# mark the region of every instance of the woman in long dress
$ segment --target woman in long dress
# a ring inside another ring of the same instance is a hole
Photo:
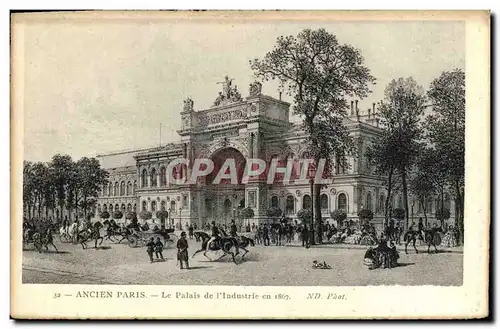
[[[449,226],[448,229],[448,230],[443,239],[442,244],[445,247],[456,247],[458,246],[458,242],[456,236],[453,226]]]

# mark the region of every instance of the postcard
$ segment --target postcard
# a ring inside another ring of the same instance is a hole
[[[490,146],[490,13],[486,11],[98,11],[11,13],[11,317],[23,319],[468,319],[489,316]]]

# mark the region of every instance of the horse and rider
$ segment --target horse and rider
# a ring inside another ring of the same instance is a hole
[[[220,250],[224,253],[219,259],[227,255],[231,255],[234,263],[236,264],[235,256],[239,254],[241,249],[246,252],[242,255],[242,259],[249,252],[246,248],[250,245],[254,247],[255,243],[251,238],[237,235],[237,227],[233,220],[230,227],[230,235],[227,235],[225,231],[217,226],[213,220],[210,228],[211,236],[204,232],[200,231],[194,232],[195,239],[202,241],[201,249],[197,250],[192,256],[193,258],[198,252],[203,252],[205,257],[211,260],[206,253],[209,251],[216,251]],[[235,252],[230,251],[234,248]]]
[[[441,243],[441,233],[443,232],[442,227],[438,227],[436,223],[434,223],[431,229],[425,229],[422,225],[418,225],[418,230],[415,230],[415,223],[412,223],[408,229],[404,236],[405,246],[405,253],[408,254],[407,247],[411,242],[417,254],[418,250],[416,247],[416,240],[419,239],[427,244],[428,248],[428,253],[430,253],[430,249],[431,245],[434,246],[435,252],[436,254],[438,251],[436,246]]]

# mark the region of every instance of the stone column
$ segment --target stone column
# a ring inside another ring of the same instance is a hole
[[[362,173],[364,172],[363,167],[364,158],[363,155],[363,140],[360,136],[358,139],[358,156],[357,171],[358,173]]]
[[[248,141],[249,158],[253,158],[254,149],[254,134],[249,132]]]

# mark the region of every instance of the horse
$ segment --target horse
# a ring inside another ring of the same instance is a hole
[[[121,237],[121,240],[117,243],[119,243],[125,239],[130,235],[132,234],[132,231],[131,231],[127,229],[122,229],[114,220],[110,220],[106,219],[102,224],[106,226],[104,239],[109,240],[113,242],[115,242],[113,238],[113,237],[117,236]]]
[[[245,255],[249,252],[246,248],[250,245],[255,247],[255,243],[253,239],[242,235],[238,235],[240,236],[234,237],[238,243],[238,249],[242,249],[246,252],[240,257],[243,259]],[[224,237],[229,237],[223,229],[220,229]]]
[[[203,251],[203,255],[212,262],[212,260],[206,255],[207,251],[216,251],[221,250],[224,254],[216,260],[218,260],[229,254],[232,258],[233,262],[237,265],[238,264],[235,259],[235,253],[231,252],[232,247],[238,247],[238,242],[235,238],[231,237],[221,237],[217,240],[213,241],[209,246],[208,242],[211,238],[207,233],[200,231],[195,231],[194,235],[199,237],[202,241],[201,249],[198,250],[192,255],[192,259],[198,253]],[[216,241],[219,243],[214,243]]]
[[[436,245],[440,244],[440,236],[438,232],[442,232],[442,228],[440,227],[424,231],[425,239],[426,244],[427,242],[428,248],[428,254],[430,254],[430,246],[433,245],[436,253],[438,252]],[[419,253],[415,245],[417,239],[420,235],[419,231],[409,230],[411,231],[406,232],[404,237],[405,245],[405,253],[408,254],[407,247],[410,242],[413,242],[413,246],[417,254]]]
[[[100,222],[96,222],[95,224],[88,229],[80,232],[77,235],[77,241],[81,244],[83,249],[86,249],[87,245],[86,242],[90,240],[95,240],[95,244],[94,247],[96,250],[98,245],[97,243],[99,239],[100,241],[99,246],[101,245],[104,239],[100,234],[100,230],[103,226]]]
[[[36,232],[34,225],[32,225],[29,223],[23,223],[23,249],[24,247],[24,246],[32,242],[33,242],[33,237]]]
[[[42,252],[42,247],[45,247],[46,251],[48,251],[48,247],[49,245],[53,246],[58,254],[58,250],[53,241],[52,228],[48,227],[45,231],[41,232],[37,232],[33,234],[33,239],[34,245],[37,251],[40,253]]]

